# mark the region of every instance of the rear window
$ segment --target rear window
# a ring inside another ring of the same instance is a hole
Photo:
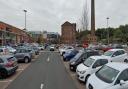
[[[10,61],[15,61],[17,59],[15,57],[11,57],[6,60]]]

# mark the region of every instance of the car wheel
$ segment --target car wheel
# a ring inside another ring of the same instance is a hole
[[[128,60],[126,59],[125,58],[124,62],[128,63]]]
[[[90,75],[87,75],[85,79],[85,84],[86,84],[88,79]]]
[[[29,63],[29,58],[27,57],[25,57],[24,60],[25,63]]]
[[[5,69],[1,69],[0,72],[0,78],[6,78],[8,74],[6,70]]]

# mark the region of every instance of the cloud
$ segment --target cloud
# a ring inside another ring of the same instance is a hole
[[[39,30],[43,31],[43,30],[59,32],[61,31],[61,24],[62,24],[66,21],[75,22],[79,23],[79,20],[81,16],[84,3],[85,3],[85,0],[0,0],[0,18],[1,18],[0,20],[8,23],[18,27],[20,28],[24,28],[24,14],[23,10],[25,9],[28,11],[27,14],[27,26],[28,30]],[[128,0],[95,0],[96,4],[96,27],[106,27],[106,17],[110,17],[110,23],[109,21],[110,26],[116,27],[117,26],[121,24],[126,24],[128,20],[127,16],[128,16],[127,8],[128,8],[127,3],[128,5]],[[90,0],[88,0],[88,5],[90,9]]]

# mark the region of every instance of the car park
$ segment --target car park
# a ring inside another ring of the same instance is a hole
[[[73,58],[72,59],[69,63],[69,66],[70,70],[75,71],[76,71],[76,69],[77,65],[78,65],[87,59],[88,57],[96,55],[99,55],[99,51],[93,50],[81,50],[83,51],[79,51],[79,53]]]
[[[104,65],[108,63],[108,60],[107,59],[103,59],[102,56],[92,56],[87,59],[82,63],[77,66],[76,73],[79,80],[86,83],[86,82],[90,75],[94,73]]]
[[[14,56],[10,55],[3,55],[1,56],[0,57],[0,78],[6,78],[7,76],[12,74],[15,73],[16,69],[17,71],[18,65],[17,60]]]
[[[124,63],[117,63],[111,62],[113,63],[109,63],[105,65],[95,73],[91,75],[88,79],[86,86],[86,89],[128,89],[128,65]]]
[[[102,55],[102,57],[108,57],[106,58],[112,62],[128,62],[128,55],[124,49],[111,49],[109,50]]]
[[[68,53],[65,53],[63,56],[63,60],[65,61],[69,61],[79,52],[77,50],[73,50]]]
[[[17,59],[19,63],[20,62],[24,62],[27,63],[31,62],[32,58],[32,54],[31,54],[30,50],[21,48],[19,50],[18,48],[14,55]]]

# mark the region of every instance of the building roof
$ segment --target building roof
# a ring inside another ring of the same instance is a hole
[[[62,25],[62,26],[73,25],[69,22],[67,21],[63,24]]]

